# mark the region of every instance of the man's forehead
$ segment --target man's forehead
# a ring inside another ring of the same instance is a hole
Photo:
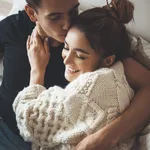
[[[52,12],[63,12],[61,13],[67,12],[74,8],[75,6],[79,4],[78,0],[42,0],[41,7],[42,5],[42,9],[49,10]]]
[[[65,12],[61,11],[57,11],[55,10],[53,11],[52,11],[48,13],[47,12],[47,16],[51,17],[52,16],[59,15],[63,15],[66,11]],[[80,3],[77,4],[73,7],[70,9],[68,9],[70,10],[66,12],[69,13],[74,10],[78,8],[79,4]]]

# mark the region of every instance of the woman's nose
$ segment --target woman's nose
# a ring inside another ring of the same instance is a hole
[[[65,53],[64,52],[63,57],[64,61],[63,61],[65,65],[72,64],[73,62],[73,57],[71,53],[69,52]]]

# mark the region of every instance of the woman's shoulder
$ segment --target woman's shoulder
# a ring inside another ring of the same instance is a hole
[[[110,86],[114,85],[115,87],[115,82],[120,82],[121,79],[120,74],[121,71],[119,69],[120,67],[122,70],[123,73],[123,66],[121,62],[118,62],[116,65],[111,68],[101,68],[92,72],[89,72],[82,74],[76,79],[69,84],[68,85],[66,88],[67,91],[69,91],[69,93],[77,93],[89,95],[90,91],[94,90],[94,88],[103,87],[107,85],[107,86],[112,85]]]
[[[124,67],[122,62],[120,61],[115,62],[110,68],[111,69],[112,69],[116,72],[120,74],[124,74]]]
[[[107,78],[107,76],[109,76],[115,73],[116,74],[120,75],[124,75],[124,68],[122,62],[116,62],[112,67],[108,68],[104,67],[105,68],[100,68],[92,72],[87,72],[83,74],[82,74],[77,78],[69,84],[69,86],[72,85],[76,85],[74,84],[79,85],[79,84],[83,85],[88,82],[93,82],[97,80],[98,78],[102,77]]]

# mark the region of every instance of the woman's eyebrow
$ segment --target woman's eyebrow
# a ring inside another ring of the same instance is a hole
[[[78,48],[74,48],[73,50],[81,52],[89,55],[89,53],[82,49]],[[69,46],[67,42],[66,41],[65,39],[64,43],[68,46]]]
[[[84,50],[79,48],[76,48],[73,50],[78,51],[89,55],[89,53]]]

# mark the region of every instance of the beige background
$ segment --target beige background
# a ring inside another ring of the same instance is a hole
[[[10,11],[12,7],[12,1],[14,0],[0,0],[0,16],[6,16]]]

